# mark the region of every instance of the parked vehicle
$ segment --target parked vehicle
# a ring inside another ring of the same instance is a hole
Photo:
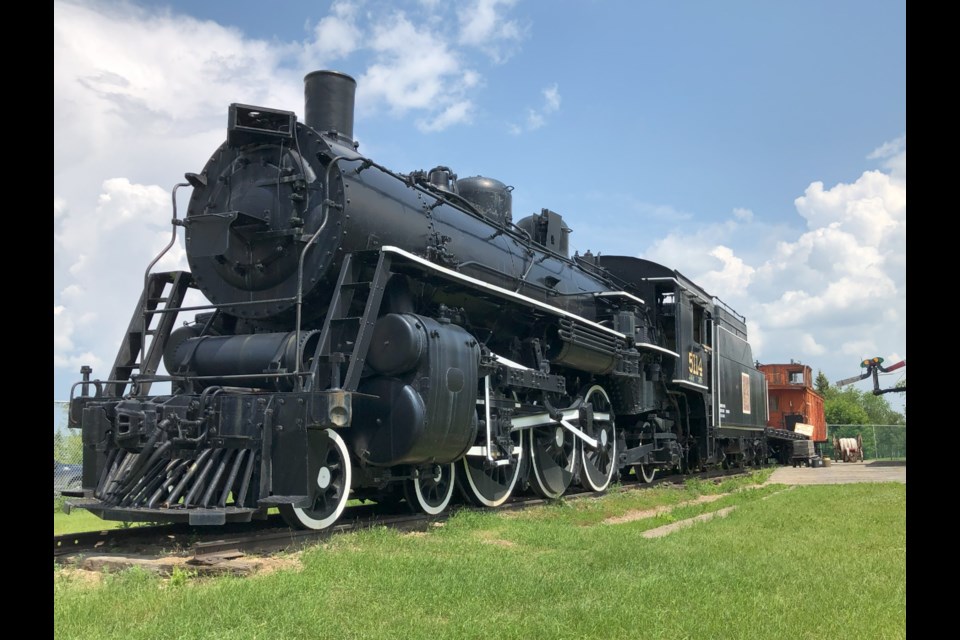
[[[82,464],[63,463],[54,459],[54,491],[81,489],[82,484]]]

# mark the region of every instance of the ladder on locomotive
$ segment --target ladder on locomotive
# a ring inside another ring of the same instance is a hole
[[[366,360],[367,353],[387,282],[391,274],[391,258],[388,254],[378,251],[348,253],[344,257],[337,283],[321,331],[321,337],[311,366],[312,376],[307,382],[307,390],[321,390],[325,388],[342,389],[353,392],[357,389]]]
[[[136,307],[108,378],[109,382],[104,385],[104,395],[108,397],[122,397],[128,384],[133,382],[135,375],[151,376],[157,372],[163,349],[172,330],[177,316],[175,311],[181,307],[188,288],[194,285],[191,273],[182,271],[150,273],[143,291]],[[152,383],[145,381],[139,383],[137,392],[143,396],[148,393]]]

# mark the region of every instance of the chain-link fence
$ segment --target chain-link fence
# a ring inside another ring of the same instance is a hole
[[[827,424],[827,441],[821,445],[821,454],[836,459],[840,459],[839,452],[834,452],[834,438],[861,438],[863,450],[863,459],[868,460],[906,460],[906,425],[848,425],[831,425]]]
[[[80,431],[68,428],[67,421],[68,402],[54,400],[54,496],[58,495],[61,490],[76,489],[81,488],[82,452],[82,441]]]

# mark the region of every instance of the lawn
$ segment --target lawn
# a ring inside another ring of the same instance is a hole
[[[614,493],[601,499],[571,500],[518,512],[460,512],[427,533],[404,533],[382,528],[337,536],[324,544],[290,556],[291,568],[251,577],[194,578],[184,572],[164,579],[136,569],[90,579],[68,569],[54,569],[54,621],[56,638],[431,638],[824,638],[905,638],[906,629],[906,492],[903,484],[864,484],[794,487],[758,484],[767,474],[715,484],[691,480],[683,487]],[[644,537],[646,531],[723,509],[726,514],[655,538]]]

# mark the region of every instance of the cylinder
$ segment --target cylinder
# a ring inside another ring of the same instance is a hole
[[[480,348],[478,342],[460,326],[413,314],[388,314],[376,322],[367,362],[376,374],[363,379],[355,401],[352,440],[355,453],[371,465],[392,466],[399,464],[448,463],[458,459],[475,440],[478,427],[476,405]]]
[[[375,372],[388,376],[396,376],[410,371],[419,364],[427,348],[427,337],[418,318],[410,314],[391,314],[384,315],[375,325],[367,358],[367,363]]]
[[[343,138],[353,140],[354,109],[356,85],[355,79],[348,75],[334,71],[321,70],[308,73],[304,79],[305,106],[304,113],[304,124],[320,132],[335,131]]]

